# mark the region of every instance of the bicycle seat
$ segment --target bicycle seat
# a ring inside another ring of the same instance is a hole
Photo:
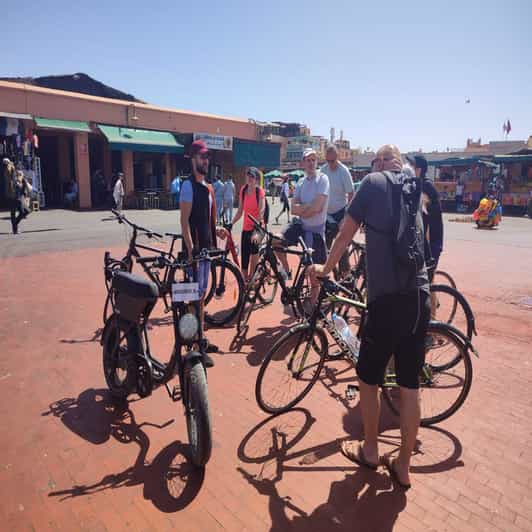
[[[156,284],[147,279],[127,272],[117,271],[113,277],[112,288],[118,292],[127,295],[132,298],[137,299],[141,299],[149,301],[155,301],[158,296],[158,288]]]

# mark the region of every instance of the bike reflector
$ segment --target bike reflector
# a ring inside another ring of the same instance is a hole
[[[172,283],[172,302],[196,301],[200,299],[199,286],[199,282],[193,282],[189,283]]]

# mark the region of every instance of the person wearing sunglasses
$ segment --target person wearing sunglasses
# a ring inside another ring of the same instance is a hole
[[[184,246],[183,250],[190,258],[195,252],[216,247],[216,202],[212,185],[206,182],[209,166],[209,152],[204,140],[197,140],[192,143],[190,150],[191,169],[193,173],[181,184],[180,199],[180,214],[182,235],[184,240]],[[204,260],[198,263],[197,280],[199,284],[200,296],[200,320],[203,327],[204,309],[204,296],[209,282],[210,272],[210,261]],[[218,347],[213,344],[208,344],[207,352],[219,352]],[[205,354],[205,365],[211,368],[214,364],[211,358]]]

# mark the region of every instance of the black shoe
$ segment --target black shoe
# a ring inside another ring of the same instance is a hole
[[[218,346],[209,342],[206,347],[205,352],[210,353],[219,353],[220,351]]]
[[[204,353],[202,354],[203,362],[206,368],[211,368],[215,366],[213,359],[206,353]]]

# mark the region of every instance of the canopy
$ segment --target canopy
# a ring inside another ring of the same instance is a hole
[[[184,146],[178,143],[174,136],[168,132],[155,131],[103,125],[98,124],[98,127],[107,139],[112,150],[122,151],[126,150],[140,152],[163,153],[184,153]]]
[[[300,178],[304,177],[305,174],[303,170],[297,169],[287,173],[288,176],[295,178]]]
[[[279,170],[272,170],[264,175],[265,178],[267,179],[280,177],[284,174]]]
[[[79,121],[62,120],[54,119],[49,119],[45,118],[35,117],[35,122],[39,128],[54,129],[70,131],[79,132],[83,132],[90,133],[91,130],[87,122]]]
[[[0,111],[0,117],[10,118],[26,120],[32,120],[32,116],[28,114],[6,112]]]

